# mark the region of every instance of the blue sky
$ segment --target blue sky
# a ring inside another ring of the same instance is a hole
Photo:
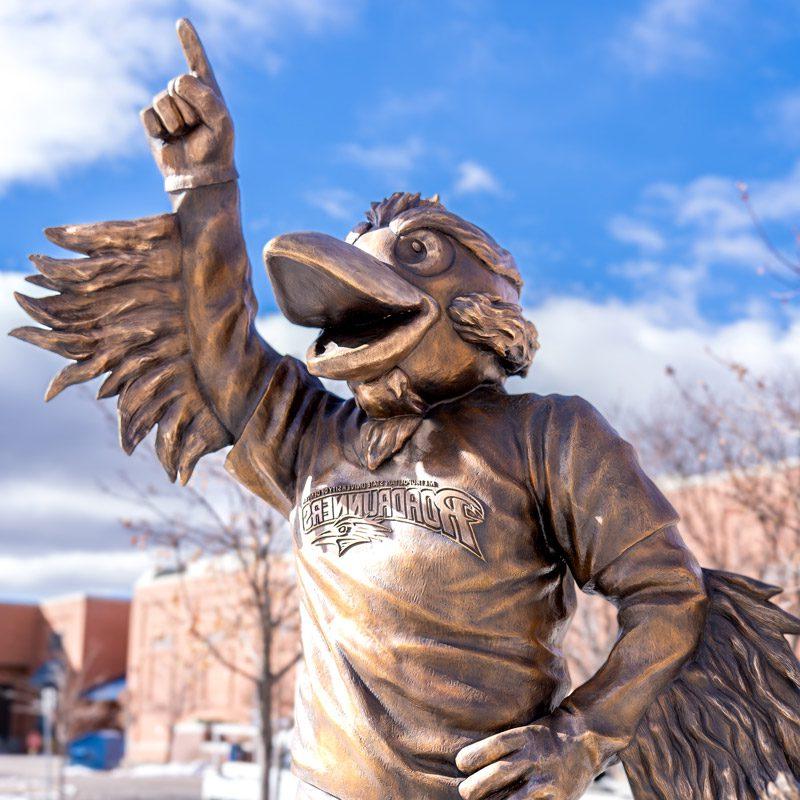
[[[743,0],[642,0],[614,3],[316,0],[7,0],[0,11],[0,182],[0,322],[8,328],[22,320],[9,298],[32,251],[54,252],[40,234],[45,225],[147,215],[168,209],[136,112],[183,67],[173,30],[174,18],[187,13],[199,27],[236,123],[245,226],[266,331],[277,345],[300,356],[309,336],[277,318],[259,254],[270,237],[296,228],[344,235],[371,201],[398,189],[440,193],[446,205],[485,228],[515,255],[526,282],[523,302],[542,333],[542,351],[522,390],[581,392],[612,417],[624,403],[640,411],[662,393],[664,365],[674,362],[689,375],[716,380],[707,348],[767,372],[800,361],[800,303],[782,305],[772,295],[780,287],[758,271],[769,259],[738,197],[735,181],[744,180],[775,241],[790,251],[800,216],[800,9],[796,2]],[[0,572],[12,596],[28,597],[81,587],[124,593],[141,565],[115,527],[122,507],[97,492],[97,481],[123,469],[160,479],[150,465],[131,466],[109,441],[93,404],[75,391],[46,407],[38,402],[58,359],[9,339],[0,343],[0,356],[13,379],[0,395],[0,413],[9,427],[0,461],[0,503],[4,507]]]
[[[344,233],[368,202],[396,189],[439,191],[447,203],[484,227],[515,253],[527,280],[526,300],[534,303],[555,292],[630,299],[652,290],[658,274],[642,279],[631,262],[656,255],[659,264],[700,269],[686,257],[693,224],[679,224],[669,200],[653,194],[654,186],[682,191],[700,176],[715,176],[729,183],[729,202],[737,204],[734,180],[760,181],[784,178],[798,156],[800,111],[800,61],[797,56],[800,9],[793,3],[771,2],[769,17],[755,3],[684,0],[618,3],[354,2],[287,3],[293,11],[234,18],[213,10],[215,4],[172,4],[170,12],[153,13],[153,37],[159,41],[157,54],[136,43],[147,62],[128,67],[130,101],[104,97],[126,123],[111,127],[105,147],[56,158],[55,166],[8,172],[0,228],[0,265],[18,270],[29,251],[43,248],[40,228],[46,224],[148,214],[166,207],[143,137],[132,131],[138,91],[157,91],[182,65],[168,25],[170,16],[193,13],[206,39],[237,126],[246,229],[265,310],[274,307],[258,259],[261,246],[271,235],[298,227]],[[693,285],[703,316],[722,321],[741,313],[744,299],[762,299],[769,288],[754,274],[758,263],[713,263],[709,285]],[[25,125],[57,127],[59,115],[41,108]],[[93,78],[102,85],[105,63],[96,63]],[[70,104],[66,83],[60,102]]]

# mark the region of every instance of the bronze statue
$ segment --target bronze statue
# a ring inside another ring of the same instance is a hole
[[[256,305],[240,223],[231,120],[202,46],[188,20],[177,27],[190,72],[173,79],[141,115],[175,211],[146,219],[47,229],[49,240],[88,257],[65,259],[32,256],[40,274],[28,279],[56,294],[18,300],[41,327],[20,327],[13,335],[74,360],[51,383],[46,397],[107,372],[98,397],[117,396],[122,447],[130,453],[157,423],[157,455],[171,479],[188,480],[199,457],[233,444],[226,461],[234,476],[291,520],[301,596],[305,667],[299,686],[293,759],[303,796],[352,800],[494,798],[573,800],[609,763],[621,758],[637,799],[704,800],[800,797],[800,668],[782,634],[800,632],[800,623],[769,602],[776,589],[739,576],[700,569],[678,534],[676,512],[639,468],[634,452],[587,402],[573,397],[506,394],[505,377],[526,372],[539,344],[519,305],[520,277],[513,258],[486,233],[447,210],[439,201],[401,192],[374,204],[343,242],[317,232],[280,235],[265,246],[265,261],[280,309],[294,323],[322,329],[304,364],[276,353],[255,331]],[[603,594],[619,608],[620,635],[606,663],[590,681],[571,692],[560,644],[574,608],[575,586]],[[346,379],[354,397],[345,401],[325,390],[318,377]]]

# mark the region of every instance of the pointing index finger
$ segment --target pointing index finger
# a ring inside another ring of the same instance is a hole
[[[190,71],[197,75],[197,77],[220,95],[219,87],[202,43],[192,23],[186,18],[181,18],[176,25],[177,32],[186,61]]]

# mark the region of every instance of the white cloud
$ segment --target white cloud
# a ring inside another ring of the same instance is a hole
[[[419,137],[410,137],[404,141],[394,144],[387,144],[365,145],[357,143],[349,143],[342,145],[339,149],[340,154],[345,160],[369,170],[391,177],[402,177],[413,170],[426,150],[425,145]]]
[[[703,378],[713,385],[726,386],[730,379],[728,372],[709,357],[709,351],[722,358],[738,360],[759,374],[800,371],[800,315],[784,331],[759,315],[744,316],[728,324],[714,325],[702,321],[679,323],[662,319],[661,304],[612,301],[602,303],[571,297],[554,297],[537,307],[527,309],[526,314],[538,327],[542,346],[527,379],[510,381],[509,389],[581,394],[609,415],[619,408],[644,411],[660,396],[669,396],[671,387],[663,372],[667,366],[674,366],[686,380]]]
[[[258,331],[279,352],[290,355],[303,360],[308,348],[314,340],[318,332],[311,329],[292,324],[279,314],[272,314],[260,317],[257,322]]]
[[[676,224],[691,225],[711,230],[723,232],[741,229],[750,223],[745,207],[741,203],[735,180],[723,176],[707,175],[696,178],[684,186],[665,184],[655,185],[644,192],[656,197],[660,194],[672,207]]]
[[[42,394],[51,376],[67,362],[60,358],[5,335],[12,327],[30,322],[12,299],[13,289],[32,294],[37,292],[16,273],[0,273],[0,358],[6,378],[0,398],[0,417],[4,422],[3,446],[0,450],[0,539],[1,543],[0,584],[6,594],[21,592],[26,586],[30,594],[49,594],[73,589],[72,583],[47,582],[36,566],[42,558],[53,558],[79,551],[91,551],[99,558],[129,553],[128,537],[117,521],[124,516],[139,516],[140,508],[106,491],[101,484],[112,490],[123,491],[122,474],[144,485],[166,480],[155,460],[144,456],[129,458],[118,447],[115,428],[101,413],[87,390],[72,389],[45,405]],[[127,573],[120,575],[113,590],[123,592],[127,587]],[[9,564],[27,562],[31,569],[10,569]],[[103,405],[113,414],[113,403]]]
[[[623,243],[632,244],[644,250],[653,251],[659,251],[664,249],[665,243],[663,237],[656,228],[646,222],[623,215],[616,215],[609,224],[609,231],[614,238]]]
[[[230,39],[236,32],[270,32],[271,38],[276,38],[288,28],[296,27],[308,34],[319,34],[351,21],[361,3],[344,0],[190,0],[192,8],[207,19],[212,35]]]
[[[800,213],[800,161],[798,161],[786,176],[771,180],[763,181],[753,181],[749,189],[759,216],[762,220],[784,222],[788,220],[796,220]]]
[[[685,186],[665,185],[656,186],[644,192],[652,197],[661,196],[666,202],[668,221],[676,232],[676,239],[682,234],[686,255],[708,264],[748,264],[754,267],[764,259],[766,251],[758,236],[733,180],[717,176],[703,176],[692,181]],[[770,190],[765,187],[762,198],[769,196]]]
[[[619,264],[612,265],[609,269],[610,274],[619,275],[634,280],[650,279],[660,274],[663,269],[663,265],[656,260],[643,258],[644,259],[633,259],[625,261]]]
[[[705,24],[715,6],[711,0],[645,0],[637,16],[627,22],[614,44],[614,49],[632,70],[652,75],[667,71],[681,70],[706,62],[710,57],[710,50],[703,37],[707,33]]]
[[[321,210],[330,217],[335,220],[348,223],[354,223],[358,216],[359,202],[355,194],[348,190],[336,188],[306,192],[305,197],[306,201],[310,205]]]
[[[169,76],[169,72],[182,68],[174,27],[175,17],[188,8],[206,41],[216,64],[240,50],[241,40],[250,40],[252,52],[268,65],[277,36],[298,25],[304,32],[317,33],[349,16],[346,3],[323,0],[297,0],[262,2],[255,0],[188,0],[184,4],[171,0],[6,0],[0,6],[0,74],[6,76],[0,85],[0,190],[14,180],[50,180],[66,168],[128,153],[137,146],[144,148],[144,137],[139,132],[138,111]]]
[[[768,254],[763,242],[752,229],[744,232],[712,233],[699,237],[693,247],[693,252],[696,258],[705,263],[730,264],[737,264],[753,267],[763,263]]]
[[[457,178],[454,188],[454,193],[458,195],[481,193],[500,194],[501,188],[499,181],[486,167],[474,161],[467,160],[459,164],[457,170]]]
[[[639,253],[611,267],[613,273],[626,276],[647,292],[653,284],[652,277],[658,275],[658,287],[683,292],[685,307],[719,290],[719,280],[733,277],[732,269],[761,275],[767,269],[785,273],[787,280],[792,279],[788,271],[778,264],[763,235],[780,250],[785,250],[788,258],[797,261],[793,232],[800,217],[800,161],[785,174],[776,178],[755,180],[747,189],[751,205],[760,221],[761,229],[755,224],[742,197],[742,187],[733,176],[703,175],[685,184],[654,183],[644,190],[633,214],[616,216],[610,221],[609,231],[614,238],[635,245]],[[774,281],[760,290],[766,297],[770,289],[779,290],[781,285]]]
[[[669,295],[649,302],[623,302],[616,299],[601,303],[566,295],[552,297],[538,305],[525,307],[525,315],[537,325],[542,346],[529,376],[509,382],[510,391],[579,393],[609,413],[620,405],[644,411],[655,396],[670,389],[663,372],[668,365],[676,367],[684,376],[727,382],[728,376],[709,355],[709,351],[722,358],[739,360],[757,373],[777,373],[788,368],[800,370],[800,314],[784,329],[778,327],[757,308],[729,324],[712,324],[697,316],[694,309],[677,308]],[[259,318],[258,331],[278,350],[301,359],[318,332],[291,324],[277,313]],[[331,384],[332,390],[343,393],[345,386]],[[667,295],[680,294],[668,286]]]
[[[74,592],[104,595],[127,596],[131,594],[134,582],[151,564],[150,554],[132,547],[126,550],[114,552],[81,551],[41,553],[35,558],[0,555],[0,573],[2,577],[4,597],[24,599],[44,599]]]
[[[159,16],[154,2],[137,4],[102,2],[98,6],[70,0],[57,4],[24,0],[9,0],[0,10],[0,70],[4,76],[0,117],[0,186],[16,179],[39,179],[51,177],[64,167],[127,151],[138,125],[136,111],[147,97],[144,74],[163,67],[168,60],[172,25],[166,17],[150,27],[146,24]]]
[[[15,525],[19,530],[36,520],[51,522],[54,516],[63,521],[78,519],[84,521],[90,520],[114,527],[122,517],[138,515],[140,508],[135,504],[110,495],[98,486],[90,488],[78,481],[70,483],[67,479],[62,483],[55,484],[32,477],[24,478],[4,476],[0,483],[0,493],[6,525]]]

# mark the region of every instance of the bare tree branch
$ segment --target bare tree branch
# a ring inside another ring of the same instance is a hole
[[[134,501],[142,511],[137,518],[123,521],[134,543],[159,554],[169,564],[170,580],[175,582],[171,603],[159,603],[165,622],[176,635],[176,649],[186,637],[216,664],[251,684],[261,723],[261,748],[268,764],[270,758],[273,717],[285,686],[302,655],[297,633],[299,617],[293,566],[286,552],[290,541],[285,524],[267,505],[234,483],[219,463],[210,459],[197,470],[193,484],[177,492],[171,487],[142,486],[128,478],[124,483],[125,498]],[[193,711],[186,692],[177,692],[186,702],[179,703],[170,717],[171,726]],[[177,681],[187,681],[182,670]]]

